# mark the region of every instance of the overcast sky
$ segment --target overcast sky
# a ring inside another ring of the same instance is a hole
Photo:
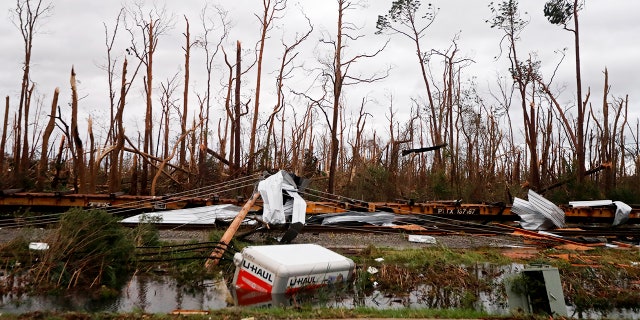
[[[69,77],[71,66],[75,67],[79,82],[81,118],[94,117],[95,130],[104,130],[108,120],[108,96],[106,72],[100,68],[106,63],[105,24],[111,33],[120,7],[133,5],[134,1],[76,0],[54,0],[51,15],[43,21],[34,40],[31,75],[44,108],[47,113],[54,87],[61,88],[60,106],[66,107],[70,100]],[[640,91],[640,0],[587,0],[580,17],[583,89],[591,88],[591,103],[596,107],[602,105],[603,70],[608,67],[612,98],[630,96],[631,123],[635,123],[638,116]],[[412,43],[398,36],[374,35],[377,15],[387,13],[392,0],[369,0],[365,6],[348,12],[345,18],[360,27],[361,39],[351,43],[347,55],[375,52],[390,38],[387,48],[380,56],[360,62],[355,72],[365,75],[391,68],[390,76],[382,81],[345,88],[349,112],[357,112],[360,100],[366,95],[371,101],[365,109],[383,124],[389,112],[389,97],[393,96],[394,109],[398,111],[397,120],[402,121],[412,104],[411,99],[425,95]],[[485,21],[491,17],[488,0],[443,0],[430,2],[440,10],[424,41],[426,49],[447,50],[457,34],[459,56],[474,60],[462,73],[463,80],[473,78],[488,104],[493,103],[488,92],[495,90],[496,77],[507,73],[506,55],[498,58],[501,31],[490,28]],[[289,0],[285,18],[275,22],[276,27],[270,31],[266,48],[262,97],[263,119],[273,104],[275,71],[282,53],[281,38],[290,42],[296,32],[303,32],[307,28],[302,12],[310,18],[315,30],[304,46],[296,63],[310,69],[318,67],[318,57],[327,56],[329,47],[321,45],[320,39],[335,36],[337,9],[336,1],[299,1]],[[521,0],[520,7],[530,22],[521,36],[520,49],[523,56],[534,52],[542,62],[544,78],[550,77],[560,57],[555,51],[567,48],[567,56],[559,69],[554,82],[556,90],[563,90],[559,101],[565,106],[573,105],[575,98],[573,35],[548,22],[542,13],[544,0]],[[202,34],[201,11],[207,2],[202,0],[166,1],[167,14],[172,17],[172,27],[160,38],[156,55],[154,77],[157,94],[161,84],[176,74],[182,81],[185,16],[189,18],[193,40]],[[20,87],[23,46],[19,31],[12,23],[10,12],[15,6],[15,0],[5,0],[0,3],[0,38],[2,42],[0,53],[0,94],[10,97],[12,111],[17,106]],[[235,40],[242,41],[244,49],[251,50],[259,38],[260,27],[254,14],[261,14],[262,0],[219,0],[208,2],[210,7],[217,5],[227,10],[232,23],[225,49],[234,57]],[[191,112],[195,112],[196,95],[204,93],[204,63],[201,50],[194,49],[191,65]],[[124,117],[140,131],[143,126],[143,107],[139,99],[142,95],[139,76]],[[131,39],[122,27],[114,52],[121,60]],[[300,72],[287,85],[296,90],[303,90],[311,77]],[[249,73],[244,81],[243,94],[246,100],[253,97],[255,74]],[[146,1],[146,5],[165,6],[163,1]],[[214,91],[221,90],[217,79]],[[218,58],[217,62],[221,67],[224,61]],[[306,106],[299,106],[301,114]],[[183,93],[179,88],[176,98]],[[156,110],[160,109],[156,98]]]

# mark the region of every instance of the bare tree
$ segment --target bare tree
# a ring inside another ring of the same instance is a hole
[[[220,132],[220,125],[218,135],[220,143],[220,155],[225,159],[226,147],[227,141],[229,141],[229,158],[228,156],[229,169],[234,169],[235,164],[233,163],[235,148],[234,130],[233,129],[235,121],[234,118],[235,115],[231,105],[233,83],[234,77],[234,66],[230,63],[226,52],[223,47],[222,49],[226,66],[227,66],[229,74],[228,76],[225,103],[226,119],[223,133]],[[231,137],[227,140],[229,133],[230,131]],[[231,130],[228,130],[230,126]]]
[[[10,100],[9,96],[6,96],[5,108],[3,126],[2,135],[0,143],[0,178],[5,178],[5,151],[7,136],[8,123],[9,115]],[[4,186],[6,184],[5,179],[2,179],[3,182],[0,185]]]
[[[110,36],[108,27],[106,23],[103,23],[105,34],[106,60],[106,65],[101,67],[107,72],[107,79],[109,94],[110,118],[110,126],[105,144],[114,143],[115,139],[115,128],[114,119],[117,106],[115,82],[115,70],[117,62],[117,57],[114,57],[114,53],[113,50],[120,23],[124,12],[124,8],[121,8],[115,20],[115,25],[113,29],[113,32]]]
[[[582,7],[582,1],[576,0],[549,0],[544,7],[544,14],[552,24],[562,25],[564,29],[573,33],[574,37],[575,58],[576,78],[577,112],[576,127],[576,142],[575,147],[577,166],[577,182],[582,184],[586,170],[585,164],[586,160],[585,153],[585,119],[585,113],[588,97],[583,102],[581,78],[581,74],[579,28],[579,16],[578,12]],[[573,18],[573,29],[569,28],[568,24]]]
[[[199,123],[186,131],[181,133],[176,143],[172,148],[171,153],[165,153],[166,155],[160,162],[157,168],[156,174],[154,176],[152,180],[151,189],[151,194],[152,196],[156,195],[157,182],[161,174],[165,174],[167,176],[171,178],[171,174],[165,171],[164,169],[167,164],[175,155],[177,147],[182,145],[182,141],[187,138],[190,133],[194,132],[201,123]]]
[[[113,122],[114,122],[114,147],[111,156],[109,183],[109,192],[116,192],[120,191],[121,171],[120,161],[123,153],[125,133],[123,122],[123,114],[126,101],[126,94],[129,87],[127,84],[126,76],[127,72],[127,58],[123,62],[120,89],[120,96]]]
[[[228,37],[228,28],[229,22],[227,18],[227,12],[219,7],[215,7],[219,21],[217,22],[208,17],[208,7],[206,6],[201,12],[200,18],[204,32],[202,36],[197,42],[205,52],[205,67],[207,72],[206,81],[206,93],[201,102],[202,107],[200,113],[200,117],[204,122],[201,130],[202,134],[201,139],[202,143],[201,150],[205,150],[199,160],[200,172],[204,172],[205,154],[210,150],[208,143],[210,116],[212,92],[211,91],[211,85],[214,63],[214,59],[219,51],[222,43]],[[220,30],[220,35],[217,42],[210,42],[210,34],[216,30]],[[221,143],[221,149],[224,149],[224,143]],[[221,150],[222,154],[224,154],[224,150]]]
[[[508,56],[511,66],[509,70],[519,95],[521,107],[523,112],[523,119],[525,134],[525,138],[529,153],[529,179],[528,183],[533,190],[540,190],[540,175],[538,163],[538,155],[537,108],[532,96],[530,97],[527,91],[539,78],[538,70],[540,66],[540,62],[530,58],[524,61],[518,57],[517,41],[521,32],[529,22],[522,18],[518,6],[518,2],[514,0],[507,0],[500,3],[495,7],[491,3],[490,8],[494,16],[488,21],[492,28],[497,28],[503,31],[504,35],[503,39],[506,40],[508,48]],[[536,92],[533,88],[531,92]]]
[[[36,190],[41,191],[44,189],[44,180],[47,173],[48,162],[48,158],[49,138],[52,133],[55,126],[55,116],[57,112],[57,108],[59,93],[59,87],[55,89],[51,106],[51,110],[48,123],[43,134],[42,141],[41,156],[37,172]]]
[[[258,44],[258,54],[256,76],[256,85],[254,106],[251,131],[249,146],[247,169],[248,174],[252,172],[255,161],[256,139],[256,135],[259,111],[261,86],[262,72],[262,66],[265,44],[267,37],[267,32],[271,29],[273,21],[279,17],[276,15],[286,9],[286,0],[263,0],[263,13],[261,17],[257,15],[256,16],[261,24],[261,35]]]
[[[272,111],[268,118],[267,123],[268,128],[267,133],[265,149],[267,153],[271,149],[271,136],[274,129],[275,116],[284,109],[284,90],[283,92],[284,81],[288,79],[295,68],[293,64],[294,60],[298,55],[299,53],[296,49],[300,44],[306,40],[313,31],[313,27],[309,19],[306,16],[308,27],[307,31],[302,33],[296,34],[294,39],[290,45],[281,40],[284,50],[282,57],[280,66],[276,80],[276,102]],[[265,160],[270,157],[263,157]],[[265,161],[262,165],[266,165]]]
[[[188,97],[189,87],[190,67],[189,63],[191,54],[191,47],[197,43],[190,41],[191,38],[189,26],[189,20],[185,15],[186,29],[184,34],[185,38],[185,46],[182,48],[185,52],[185,60],[183,101],[183,108],[181,114],[181,131],[186,133],[187,129],[186,127],[188,108]],[[179,160],[180,165],[186,168],[186,156],[185,139],[182,139],[180,143]]]
[[[462,68],[473,62],[473,60],[462,57],[458,57],[459,51],[457,41],[459,35],[455,35],[449,48],[443,52],[434,49],[428,54],[442,57],[444,66],[442,76],[444,86],[440,91],[441,98],[439,107],[436,114],[437,119],[430,122],[435,123],[436,127],[432,127],[431,134],[441,135],[441,132],[448,133],[448,145],[450,157],[450,168],[447,170],[451,187],[460,182],[459,154],[460,150],[459,139],[460,137],[459,130],[462,114],[460,98],[461,85],[460,80]],[[444,164],[444,159],[438,159],[437,154],[435,160]],[[440,148],[433,151],[439,153]],[[457,105],[457,110],[453,108]]]
[[[167,18],[165,8],[151,10],[148,14],[143,12],[142,4],[138,4],[136,8],[128,10],[135,26],[126,26],[131,36],[131,45],[130,52],[144,65],[146,70],[144,80],[146,100],[145,119],[145,129],[143,141],[143,152],[148,155],[154,153],[153,136],[153,58],[161,35],[171,28],[172,18]],[[142,157],[143,161],[140,179],[140,192],[147,195],[149,191],[147,186],[149,177],[150,159],[146,157]],[[134,27],[139,30],[142,41],[141,45],[137,43]]]
[[[78,129],[77,117],[78,109],[78,96],[75,70],[72,67],[70,80],[72,95],[72,100],[71,104],[72,108],[71,115],[71,137],[72,137],[76,152],[74,160],[74,167],[75,175],[78,180],[76,184],[75,193],[85,193],[87,190],[85,168],[84,150],[82,141]]]
[[[105,143],[105,146],[110,143],[110,146],[105,148],[105,152],[104,157],[100,157],[95,165],[99,166],[99,162],[104,158],[109,159],[108,174],[108,190],[112,193],[120,191],[121,169],[121,164],[123,155],[124,139],[124,131],[123,118],[124,108],[126,104],[126,97],[131,85],[143,64],[143,60],[138,59],[138,63],[133,71],[130,82],[126,80],[128,62],[125,55],[122,65],[120,84],[118,85],[116,81],[117,77],[116,70],[118,63],[118,55],[114,53],[114,46],[117,35],[120,28],[120,23],[124,18],[125,10],[123,7],[119,12],[116,18],[112,33],[110,35],[107,25],[104,23],[105,37],[105,45],[107,58],[106,65],[102,67],[107,73],[107,77],[109,92],[110,120],[109,129]],[[133,55],[131,48],[126,48],[127,55]]]
[[[16,131],[14,139],[14,155],[15,165],[14,172],[16,180],[19,184],[23,170],[28,170],[24,166],[28,165],[28,159],[26,155],[28,148],[27,132],[24,133],[24,142],[21,142],[22,137],[22,129],[27,130],[29,122],[28,116],[28,105],[30,102],[30,96],[33,91],[33,86],[31,83],[31,61],[33,44],[33,40],[36,34],[42,19],[51,13],[53,8],[52,4],[41,0],[16,0],[16,7],[12,12],[14,25],[20,30],[23,41],[24,49],[23,74],[22,79]],[[22,124],[24,120],[24,127]]]
[[[364,131],[366,127],[367,119],[369,117],[373,117],[373,115],[365,111],[365,106],[369,99],[363,97],[361,101],[360,107],[355,125],[350,126],[355,130],[353,140],[354,141],[350,142],[351,148],[352,159],[349,170],[350,174],[350,178],[349,181],[351,182],[356,171],[358,167],[362,162],[361,151],[363,145]]]
[[[161,123],[160,130],[158,130],[158,136],[157,145],[160,146],[161,140],[163,146],[160,153],[163,158],[167,158],[170,151],[170,137],[171,127],[170,123],[171,117],[171,110],[176,109],[178,116],[182,113],[177,103],[177,100],[173,96],[179,85],[178,83],[178,74],[176,73],[171,78],[167,78],[165,82],[161,83],[161,95],[160,100],[162,111],[159,123]],[[183,120],[186,121],[182,116],[179,116],[181,130],[182,128]],[[178,161],[179,165],[183,168],[186,168],[186,161],[185,163]],[[180,148],[184,147],[184,138],[180,142]],[[183,132],[182,129],[180,135],[186,131],[186,127]]]
[[[242,74],[241,63],[242,59],[241,54],[241,41],[236,41],[236,62],[235,66],[236,72],[234,98],[234,107],[233,112],[234,116],[232,124],[232,131],[234,135],[234,156],[233,161],[237,175],[241,166],[241,118],[241,78]]]
[[[347,0],[336,0],[338,5],[338,18],[335,39],[323,39],[322,42],[331,46],[333,50],[333,58],[332,62],[325,62],[327,70],[324,72],[323,77],[328,80],[331,86],[333,97],[331,102],[332,108],[332,117],[329,125],[331,136],[331,141],[329,175],[327,192],[334,193],[335,189],[338,158],[340,150],[338,135],[338,122],[341,106],[342,91],[344,86],[348,86],[363,83],[371,83],[386,78],[388,74],[388,70],[384,74],[376,73],[369,76],[359,75],[354,75],[349,72],[354,66],[358,62],[364,59],[375,57],[385,49],[388,41],[381,47],[371,53],[362,54],[358,54],[351,57],[343,57],[345,49],[349,40],[355,41],[363,36],[355,34],[350,34],[350,30],[356,32],[358,27],[344,20],[348,10],[354,9],[356,4]]]
[[[388,32],[392,34],[399,34],[409,39],[415,47],[416,51],[416,56],[420,69],[423,82],[425,86],[427,98],[429,103],[428,107],[431,112],[431,131],[432,143],[440,146],[443,142],[442,132],[444,132],[436,122],[438,118],[436,114],[436,107],[427,70],[427,51],[425,51],[423,41],[427,34],[427,30],[434,22],[439,9],[435,8],[430,2],[425,9],[421,9],[422,3],[418,0],[397,0],[392,3],[392,6],[387,14],[378,16],[377,25],[377,33]],[[443,161],[440,149],[435,150],[434,158],[436,167],[442,169]]]

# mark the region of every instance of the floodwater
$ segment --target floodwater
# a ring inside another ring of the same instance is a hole
[[[123,288],[117,297],[109,298],[92,297],[85,292],[71,292],[59,295],[33,296],[24,296],[17,297],[3,296],[0,305],[0,311],[8,313],[21,313],[39,310],[64,311],[104,312],[131,312],[168,313],[174,310],[199,310],[220,309],[226,307],[231,298],[229,291],[223,281],[210,281],[200,284],[196,287],[187,287],[178,285],[172,278],[165,277],[134,276]]]
[[[158,277],[134,276],[116,298],[93,298],[82,292],[74,292],[62,295],[3,297],[0,306],[1,313],[21,313],[39,310],[99,312],[128,312],[169,313],[176,310],[211,310],[220,309],[230,306],[261,307],[302,305],[307,304],[348,308],[363,306],[385,309],[396,308],[447,307],[450,302],[442,300],[435,305],[424,296],[433,288],[421,287],[404,296],[391,295],[376,289],[367,293],[358,293],[347,287],[337,288],[326,288],[307,293],[300,293],[296,296],[263,294],[252,292],[237,292],[228,289],[224,281],[211,281],[195,287],[179,286],[171,277]],[[494,303],[486,295],[480,308],[495,313],[501,314],[507,311],[503,306]]]
[[[444,290],[427,286],[419,286],[404,295],[392,294],[376,288],[367,292],[359,292],[352,286],[320,289],[309,293],[302,293],[295,296],[257,294],[253,292],[244,293],[229,290],[224,280],[212,280],[193,286],[182,286],[169,276],[134,276],[122,289],[118,296],[110,298],[100,298],[92,297],[85,292],[73,292],[61,295],[31,296],[22,296],[18,297],[4,296],[0,299],[0,314],[5,313],[16,314],[41,310],[60,311],[169,313],[179,310],[214,310],[234,306],[261,307],[307,305],[348,308],[365,306],[383,309],[410,308],[460,308],[464,297],[460,294],[453,294]],[[509,315],[508,302],[497,284],[492,292],[478,292],[479,299],[475,304],[476,310],[482,310],[494,315]],[[568,315],[573,318],[603,319],[640,319],[640,313],[625,310],[606,313],[594,312],[579,315],[573,313],[572,307],[568,306]],[[496,279],[496,284],[500,283],[503,279]],[[505,267],[512,270],[518,266]]]

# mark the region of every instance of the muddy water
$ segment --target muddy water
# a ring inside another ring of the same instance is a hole
[[[276,306],[309,305],[349,308],[365,306],[383,309],[402,308],[460,308],[465,296],[441,289],[427,286],[418,286],[406,294],[389,293],[375,288],[366,292],[360,292],[352,287],[322,289],[308,294],[300,294],[296,296],[243,294],[230,291],[224,281],[211,281],[188,287],[178,285],[174,279],[166,276],[160,277],[135,276],[122,289],[118,296],[110,298],[102,298],[88,295],[84,292],[77,292],[60,295],[19,297],[3,296],[0,302],[0,313],[22,313],[40,310],[98,312],[128,312],[169,313],[176,310],[213,310],[233,306],[269,307]],[[495,289],[489,292],[478,292],[479,300],[475,301],[474,306],[477,310],[482,310],[494,315],[509,315],[508,304],[500,288],[501,278],[497,278]],[[572,306],[568,306],[569,316],[573,318],[606,319],[640,319],[640,313],[632,310],[622,310],[605,314],[595,311],[581,315],[573,313]],[[508,266],[509,271],[519,266]]]
[[[0,305],[0,311],[8,313],[21,313],[40,310],[65,311],[106,312],[131,312],[168,313],[174,310],[204,310],[225,308],[232,301],[229,291],[223,281],[209,281],[194,287],[179,286],[173,279],[167,277],[153,278],[142,276],[134,276],[130,282],[125,286],[117,297],[111,298],[104,298],[88,295],[84,292],[73,292],[62,295],[32,296],[23,296],[19,297],[3,296]]]

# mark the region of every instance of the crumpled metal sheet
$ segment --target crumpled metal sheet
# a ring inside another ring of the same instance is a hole
[[[340,213],[317,215],[310,217],[309,223],[318,223],[322,225],[329,225],[342,224],[346,225],[353,224],[367,224],[380,226],[393,224],[395,217],[395,213],[383,212],[346,212],[344,213]]]
[[[560,228],[564,226],[565,218],[565,212],[548,200],[531,190],[529,190],[528,195],[529,201],[519,198],[515,198],[512,206],[511,211],[517,214],[521,219],[520,223],[523,228],[527,230],[547,230],[556,227]]]
[[[629,218],[630,213],[632,209],[629,205],[621,201],[603,200],[592,200],[588,201],[573,201],[568,203],[573,207],[600,207],[611,206],[615,207],[615,214],[612,226],[616,226],[621,225],[627,222]]]
[[[565,212],[553,203],[542,196],[529,189],[528,194],[529,201],[535,209],[548,219],[551,220],[556,227],[560,228],[564,227],[565,223]]]
[[[613,203],[616,207],[615,218],[614,216],[613,226],[617,226],[625,223],[628,221],[630,213],[632,209],[630,206],[623,202],[619,201],[614,201]]]
[[[183,225],[196,224],[201,225],[208,224],[215,225],[216,219],[223,220],[227,220],[235,218],[241,209],[240,207],[230,204],[224,204],[220,205],[215,205],[191,208],[152,212],[140,214],[123,219],[120,223],[126,223],[137,224],[152,221],[157,224],[172,224]]]
[[[520,223],[521,227],[527,230],[547,230],[553,227],[553,223],[541,214],[527,201],[516,197],[514,200],[511,210],[512,212],[517,214],[521,219]]]

